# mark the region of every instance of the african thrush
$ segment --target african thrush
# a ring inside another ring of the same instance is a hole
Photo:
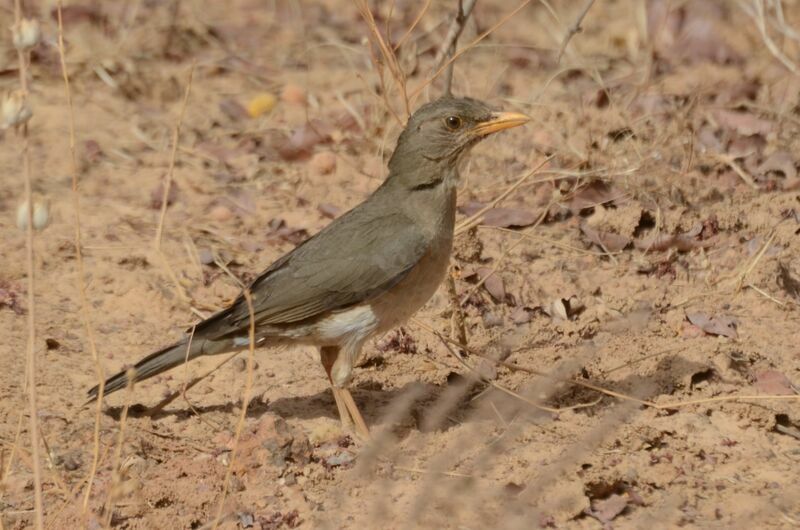
[[[319,347],[321,361],[330,381],[342,423],[350,426],[352,418],[358,433],[366,437],[370,433],[347,387],[354,365],[366,340],[404,322],[429,300],[446,274],[453,240],[459,164],[471,147],[491,133],[526,123],[530,118],[520,113],[493,112],[485,103],[469,98],[446,97],[422,106],[411,116],[389,161],[389,176],[371,196],[269,266],[249,287],[253,309],[256,347],[289,344],[309,344]],[[219,354],[249,348],[250,311],[243,293],[228,307],[196,325],[190,342],[188,336],[142,359],[134,367],[134,382],[146,379],[199,356]],[[105,381],[104,395],[126,387],[129,372],[123,371]],[[90,397],[97,398],[98,386],[89,391]]]

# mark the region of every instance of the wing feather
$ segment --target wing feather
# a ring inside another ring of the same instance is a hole
[[[256,325],[290,325],[368,300],[390,289],[405,277],[427,252],[431,241],[406,215],[395,210],[383,213],[370,209],[357,208],[342,216],[320,232],[271,265],[250,287]],[[195,333],[207,339],[215,340],[246,331],[249,325],[249,312],[244,295],[239,295],[232,305],[196,326]]]

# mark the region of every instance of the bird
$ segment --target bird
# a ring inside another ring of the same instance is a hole
[[[527,123],[531,118],[518,112],[502,112],[477,99],[447,95],[421,106],[409,118],[388,163],[388,176],[368,198],[272,263],[229,306],[193,326],[180,340],[143,358],[132,367],[107,379],[103,387],[104,396],[201,356],[222,354],[250,348],[250,319],[252,314],[255,347],[274,347],[284,345],[313,345],[319,349],[320,360],[329,381],[343,428],[368,440],[370,432],[347,386],[364,344],[371,338],[384,333],[406,321],[431,298],[448,272],[454,235],[459,167],[473,146],[491,134]],[[88,391],[90,400],[98,399],[99,384]]]

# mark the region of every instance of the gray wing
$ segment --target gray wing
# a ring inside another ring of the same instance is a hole
[[[430,241],[408,217],[396,211],[383,213],[367,210],[355,209],[342,216],[320,232],[271,265],[250,287],[256,325],[285,325],[312,318],[332,310],[341,309],[370,299],[390,289],[405,277],[429,249]],[[229,335],[237,335],[248,330],[250,315],[244,295],[240,295],[231,306],[197,325],[195,333],[207,339],[216,340]]]

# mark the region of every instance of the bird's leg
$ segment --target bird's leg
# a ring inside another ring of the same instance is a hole
[[[338,389],[347,409],[355,424],[357,434],[367,441],[371,438],[370,432],[350,392],[345,388]]]
[[[320,349],[320,358],[330,382],[333,394],[341,420],[343,430],[350,431],[353,427],[353,421],[348,410],[347,404],[342,394],[343,390],[336,387],[333,382],[331,372],[333,366],[339,354],[340,348],[336,346],[322,346]]]

